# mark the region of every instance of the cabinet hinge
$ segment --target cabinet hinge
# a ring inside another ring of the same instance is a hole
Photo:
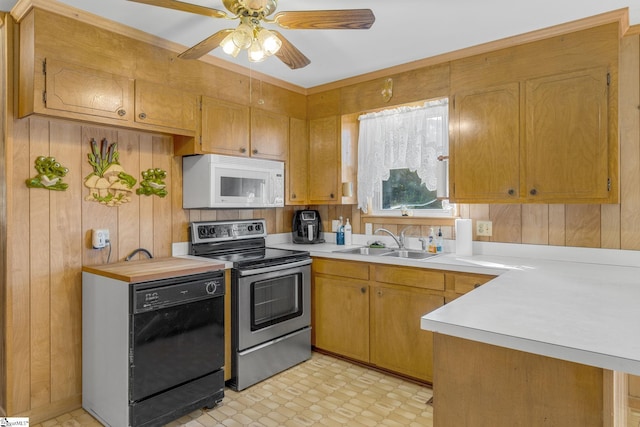
[[[610,73],[607,73],[607,86],[610,86],[611,82],[611,77]]]
[[[46,60],[47,59],[43,60],[42,69],[43,74],[46,75]]]
[[[202,111],[202,100],[199,100],[199,110]]]
[[[202,146],[202,137],[200,134],[199,139],[199,145]]]
[[[47,99],[47,92],[45,91],[43,91],[42,98],[44,104],[46,105]]]
[[[607,180],[607,191],[611,191],[611,184],[612,186],[611,180],[609,177]]]

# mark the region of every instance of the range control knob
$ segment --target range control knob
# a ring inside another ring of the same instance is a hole
[[[210,281],[205,283],[205,287],[207,294],[212,295],[213,293],[214,295],[217,289],[218,285],[218,284],[216,281]]]

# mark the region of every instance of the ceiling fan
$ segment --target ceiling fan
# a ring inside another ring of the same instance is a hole
[[[225,29],[215,33],[177,56],[184,59],[197,59],[219,46],[227,53],[235,57],[242,49],[247,49],[249,60],[253,62],[260,62],[273,54],[292,69],[302,68],[310,64],[310,60],[278,31],[265,29],[262,23],[275,24],[285,29],[369,29],[375,21],[374,13],[369,9],[290,11],[279,12],[272,16],[277,7],[277,0],[221,0],[228,12],[177,0],[128,0],[131,1],[213,17],[234,20],[239,19],[240,23],[236,29]]]

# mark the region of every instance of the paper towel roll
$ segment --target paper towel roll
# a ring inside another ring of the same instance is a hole
[[[461,256],[472,256],[472,219],[456,219],[455,222],[456,244],[456,255]]]

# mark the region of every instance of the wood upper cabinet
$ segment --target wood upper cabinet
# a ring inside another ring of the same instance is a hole
[[[433,382],[433,364],[431,356],[433,352],[433,337],[432,332],[420,329],[420,317],[444,305],[444,296],[436,295],[423,289],[404,286],[383,285],[377,284],[371,287],[371,332],[371,364],[429,382]]]
[[[200,135],[202,152],[228,155],[243,156],[249,156],[250,140],[250,111],[249,107],[213,98],[202,95],[201,114],[201,128]]]
[[[450,143],[450,163],[451,185],[450,192],[452,199],[463,201],[519,199],[519,180],[520,168],[519,164],[520,136],[519,124],[520,116],[520,99],[518,82],[489,88],[466,91],[455,95],[452,106],[452,139]]]
[[[583,200],[597,202],[606,202],[609,196],[610,182],[608,132],[608,73],[606,68],[597,68],[533,79],[526,82],[525,155],[526,185],[527,197],[531,199],[541,199],[546,202]]]
[[[579,71],[555,74],[487,88],[463,91],[454,95],[454,104],[452,108],[452,139],[450,147],[450,193],[455,202],[487,203],[611,203],[617,199],[617,192],[611,190],[611,180],[616,179],[615,141],[609,140],[609,77],[605,66]]]
[[[191,131],[195,131],[197,123],[198,105],[198,96],[196,95],[176,88],[160,85],[156,83],[136,79],[135,88],[135,121],[144,124]]]
[[[309,144],[308,121],[291,117],[290,121],[289,148],[288,161],[286,165],[286,205],[306,205],[308,201],[309,155]]]
[[[340,194],[341,160],[340,132],[341,126],[340,116],[331,116],[323,118],[309,120],[309,167],[314,172],[309,175],[309,204],[333,204],[338,203]]]
[[[133,103],[134,81],[126,77],[79,65],[48,58],[42,66],[45,73],[45,91],[42,95],[43,105],[43,109],[36,107],[42,104],[35,102],[36,112],[46,112],[48,109],[50,113],[74,113],[123,121],[132,120],[133,114]]]
[[[251,156],[272,160],[287,161],[289,142],[289,116],[255,108],[251,108],[251,130],[250,134],[251,150]]]

